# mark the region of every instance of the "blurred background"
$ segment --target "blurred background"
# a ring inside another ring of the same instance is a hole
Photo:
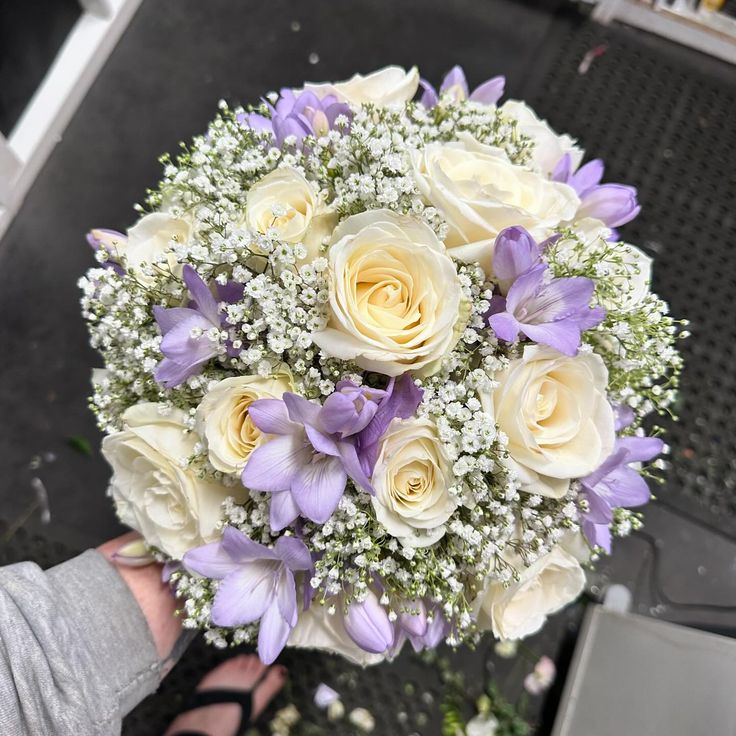
[[[527,713],[539,734],[551,732],[586,603],[598,600],[613,582],[628,586],[636,614],[736,636],[736,326],[732,304],[736,279],[736,2],[701,2],[523,0],[308,0],[176,0],[0,0],[0,503],[0,563],[29,557],[47,565],[121,532],[105,490],[110,471],[99,454],[100,435],[86,403],[92,366],[98,365],[79,312],[78,279],[94,261],[83,236],[92,226],[123,230],[137,218],[132,207],[160,177],[158,156],[205,129],[221,97],[233,102],[257,101],[266,91],[310,81],[339,80],[389,64],[418,65],[423,77],[437,84],[453,64],[462,64],[471,86],[499,73],[507,77],[506,97],[523,98],[556,129],[577,137],[592,157],[604,158],[607,179],[637,186],[643,213],[621,233],[655,257],[654,289],[670,303],[673,315],[690,319],[692,338],[683,344],[685,360],[678,424],[669,423],[670,466],[656,500],[645,509],[645,530],[621,541],[590,577],[586,600],[560,615],[528,643],[530,650],[556,659],[559,680],[546,695],[528,698]],[[363,701],[385,704],[375,712],[379,734],[439,734],[436,708],[444,691],[437,668],[410,661],[355,673],[336,660],[288,653],[285,658],[295,676],[290,694],[309,712],[311,689],[330,678]],[[127,734],[158,734],[184,693],[219,655],[198,643],[161,691],[127,719]],[[475,679],[493,678],[512,701],[520,697],[525,671],[490,650],[452,654],[452,666]]]

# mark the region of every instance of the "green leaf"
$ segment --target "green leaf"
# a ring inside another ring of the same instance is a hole
[[[81,436],[75,435],[67,437],[67,442],[71,448],[80,453],[91,457],[93,454],[92,444],[89,440]]]

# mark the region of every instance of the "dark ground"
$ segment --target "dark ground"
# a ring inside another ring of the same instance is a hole
[[[654,288],[671,303],[673,313],[691,319],[693,336],[684,347],[686,362],[679,422],[669,434],[673,465],[646,514],[646,532],[617,543],[614,557],[600,565],[590,584],[594,596],[610,581],[624,582],[634,590],[635,611],[733,634],[736,629],[736,391],[736,324],[731,303],[736,284],[736,125],[736,73],[733,67],[629,29],[600,29],[554,2],[525,3],[508,0],[429,0],[328,2],[189,0],[168,3],[146,0],[80,107],[0,245],[0,468],[0,518],[18,521],[33,502],[35,477],[47,488],[51,521],[43,527],[35,513],[4,551],[5,560],[22,554],[50,563],[65,553],[27,535],[37,533],[75,550],[100,543],[121,530],[104,491],[109,472],[97,449],[100,438],[86,404],[91,368],[100,361],[90,349],[79,311],[76,280],[93,261],[83,236],[94,225],[124,230],[136,218],[131,206],[159,176],[158,155],[204,129],[221,99],[253,101],[268,90],[309,80],[339,79],[389,63],[418,64],[424,76],[436,82],[453,63],[462,63],[472,84],[504,72],[509,96],[526,98],[557,128],[578,136],[591,155],[607,160],[607,179],[638,185],[644,210],[622,233],[657,257]],[[197,646],[163,691],[128,721],[127,734],[155,735],[177,702],[175,693],[190,686],[216,655]],[[402,692],[399,677],[428,678],[405,663],[360,674],[361,698],[386,702],[381,718],[394,718]],[[580,617],[579,606],[555,618],[529,646],[564,663]],[[334,683],[338,664],[289,654],[296,697],[304,700],[320,680]],[[405,725],[379,720],[380,734],[436,733],[436,722],[424,727],[411,711]],[[523,672],[495,659],[490,662],[511,694],[517,693]],[[577,68],[586,51],[605,42],[607,49],[583,76]],[[458,657],[474,675],[484,670],[482,655],[461,653]],[[93,449],[91,457],[72,446],[68,438],[85,438]],[[554,710],[554,693],[547,704],[547,715]]]

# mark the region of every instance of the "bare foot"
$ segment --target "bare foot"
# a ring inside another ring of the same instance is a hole
[[[200,732],[209,736],[234,736],[241,717],[241,708],[236,704],[220,704],[198,708],[181,714],[172,722],[164,736],[172,736],[180,731],[191,731]],[[212,670],[203,678],[197,687],[198,691],[212,689],[233,689],[246,691],[252,690],[267,668],[255,655],[241,655],[228,660]],[[279,666],[272,666],[253,692],[253,709],[250,720],[255,720],[282,687],[286,677],[286,668]]]

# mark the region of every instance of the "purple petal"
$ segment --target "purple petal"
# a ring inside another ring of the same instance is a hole
[[[493,254],[493,272],[499,283],[502,293],[506,293],[513,282],[521,275],[542,262],[540,249],[532,237],[523,227],[511,227],[500,232],[496,239]]]
[[[426,109],[432,109],[438,104],[439,100],[436,90],[430,83],[421,78],[419,83],[423,90],[420,100],[420,104]]]
[[[341,461],[337,458],[330,457],[312,461],[301,468],[294,479],[291,486],[291,493],[302,514],[308,519],[321,524],[327,521],[335,510],[344,492],[347,479],[346,473]]]
[[[232,560],[238,563],[248,563],[260,560],[272,560],[277,559],[277,554],[271,549],[252,540],[239,530],[232,526],[227,526],[223,532],[222,545],[223,548]]]
[[[217,283],[216,287],[219,301],[229,304],[234,304],[242,300],[244,292],[244,285],[235,281],[229,280],[224,285]]]
[[[288,411],[285,403],[279,399],[258,399],[250,404],[248,408],[248,413],[251,420],[259,430],[265,433],[282,435],[294,433],[298,429],[298,425],[289,419]]]
[[[403,630],[411,636],[418,637],[424,636],[428,628],[426,608],[422,600],[416,600],[407,604],[407,608],[411,610],[417,610],[419,613],[402,612],[399,616],[399,623]]]
[[[609,227],[618,227],[630,221],[636,217],[641,209],[637,201],[637,191],[634,187],[618,184],[605,184],[596,187],[583,198],[577,213],[578,218],[593,217],[602,221]]]
[[[282,568],[279,578],[278,588],[276,594],[276,599],[280,615],[292,628],[297,624],[298,612],[295,580],[292,571],[286,568]]]
[[[378,654],[386,651],[393,644],[394,636],[394,631],[386,611],[379,603],[375,595],[371,593],[364,602],[350,604],[345,620],[345,629],[352,640],[365,651]]]
[[[213,603],[211,615],[212,622],[216,625],[229,627],[244,625],[259,620],[274,599],[275,587],[274,563],[252,563],[225,577],[220,584]]]
[[[166,388],[173,388],[183,383],[188,378],[193,375],[197,375],[206,361],[197,362],[189,364],[180,364],[168,358],[164,358],[158,365],[154,373],[154,380]]]
[[[304,429],[307,437],[316,452],[335,457],[339,455],[339,451],[335,440],[331,437],[313,426],[309,424],[305,424]]]
[[[543,267],[539,266],[518,278],[510,290],[507,299],[509,311],[513,311],[523,324],[546,322],[570,316],[582,311],[588,311],[595,286],[592,280],[584,277],[557,278],[542,286]],[[527,309],[526,317],[519,316],[516,309],[521,305],[525,305]]]
[[[310,570],[312,567],[312,559],[309,550],[303,542],[295,537],[290,537],[282,536],[277,541],[275,545],[275,551],[278,556],[290,570],[294,571],[301,570]]]
[[[469,98],[472,101],[482,103],[489,105],[495,105],[502,96],[505,89],[505,76],[496,76],[480,84],[471,94]]]
[[[320,406],[295,393],[285,392],[282,399],[286,406],[291,420],[299,424],[306,425],[319,426],[319,420]]]
[[[363,447],[377,443],[383,435],[393,419],[398,417],[404,419],[412,417],[421,403],[423,395],[423,390],[417,387],[409,373],[405,373],[397,379],[392,378],[386,391],[386,396],[381,402],[373,419],[365,429],[359,435],[359,445]]]
[[[285,646],[292,629],[288,622],[284,620],[280,613],[278,604],[274,601],[262,617],[260,624],[258,643],[258,653],[260,660],[268,666],[274,662]]]
[[[563,319],[556,322],[551,322],[544,324],[520,324],[521,331],[532,341],[549,346],[570,357],[575,357],[581,341],[581,331],[573,321]]]
[[[499,339],[508,342],[514,342],[519,335],[519,323],[513,315],[506,312],[500,312],[497,314],[492,314],[488,319],[488,323]]]
[[[251,113],[245,116],[244,123],[258,134],[267,132],[273,135],[273,129],[272,120],[262,115],[255,113]]]
[[[292,524],[299,515],[300,511],[293,498],[291,493],[287,491],[275,493],[271,496],[270,502],[269,521],[272,531],[276,532],[281,530]]]
[[[312,454],[311,449],[305,446],[302,436],[292,434],[279,436],[266,442],[251,453],[246,464],[241,476],[242,483],[247,488],[258,491],[280,492],[288,490],[303,467],[309,464]]]
[[[340,442],[338,445],[343,466],[349,477],[361,488],[371,495],[375,495],[375,491],[368,476],[364,470],[359,458],[356,447],[351,442]]]
[[[660,438],[652,437],[642,437],[633,436],[620,438],[616,442],[616,448],[626,450],[627,454],[626,463],[637,462],[647,462],[661,454],[664,448],[664,443]]]
[[[552,170],[550,177],[552,181],[564,183],[568,183],[572,173],[572,159],[570,153],[565,153]]]
[[[609,527],[604,524],[595,524],[584,519],[582,525],[583,531],[591,546],[598,546],[602,548],[610,555],[611,549],[611,535]]]
[[[611,521],[613,517],[612,508],[611,504],[602,496],[595,491],[585,493],[585,497],[588,503],[588,510],[584,514],[585,519],[596,524],[603,524],[608,525]]]
[[[192,297],[196,303],[198,310],[212,325],[219,326],[220,322],[219,313],[217,302],[211,292],[208,285],[203,281],[194,268],[187,264],[183,267],[182,274],[183,279]]]
[[[606,476],[603,481],[596,486],[595,492],[604,497],[611,507],[635,507],[645,504],[650,500],[651,494],[649,487],[645,479],[635,470],[626,466],[619,466]]]
[[[620,404],[613,405],[615,423],[614,428],[617,432],[627,427],[634,422],[635,415],[633,409],[625,404]]]
[[[221,542],[214,542],[185,552],[182,562],[185,568],[189,571],[208,578],[221,579],[237,569],[238,565],[234,562],[222,547]]]
[[[428,624],[428,628],[423,638],[424,645],[430,649],[435,649],[445,637],[449,631],[450,625],[439,610],[435,609],[433,616],[432,622]]]
[[[186,307],[166,308],[157,305],[153,307],[153,314],[156,321],[162,334],[165,334],[182,324],[189,321],[193,318],[198,318],[201,316],[194,310]]]
[[[462,93],[460,97],[461,100],[467,99],[469,93],[467,81],[463,69],[459,65],[455,65],[445,76],[440,87],[440,94],[451,90],[455,87],[459,87]]]
[[[570,176],[566,182],[574,189],[580,198],[584,197],[591,191],[598,186],[602,178],[604,171],[604,165],[602,159],[594,159],[583,166],[575,173]]]

